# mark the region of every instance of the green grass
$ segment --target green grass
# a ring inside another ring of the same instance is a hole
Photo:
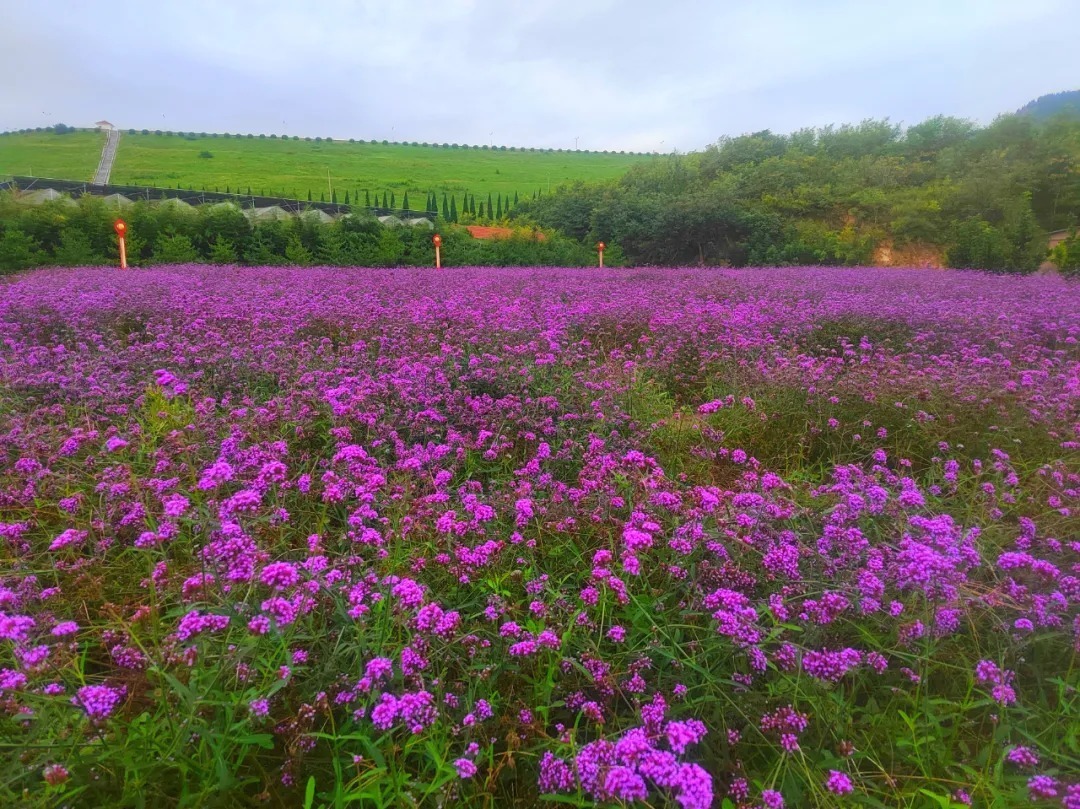
[[[578,152],[509,151],[360,143],[248,138],[160,136],[124,133],[121,139],[110,182],[121,184],[213,189],[238,188],[305,199],[310,189],[316,201],[324,191],[329,201],[327,171],[341,202],[345,192],[395,192],[399,205],[404,191],[409,191],[411,208],[422,209],[426,192],[473,193],[480,203],[490,193],[530,198],[538,190],[546,191],[568,181],[617,178],[633,164],[652,158],[640,155]],[[11,135],[0,138],[0,174],[25,174],[32,165],[35,175],[77,179],[90,178],[102,148],[99,134],[79,133],[71,135]],[[73,138],[84,144],[82,159],[78,164],[65,164],[52,152]],[[199,157],[206,150],[213,158]]]
[[[50,133],[27,133],[0,136],[0,178],[10,175],[24,175],[90,181],[96,169],[104,143],[104,134],[94,131],[79,131],[61,135]]]

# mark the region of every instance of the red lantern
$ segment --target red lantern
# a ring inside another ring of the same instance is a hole
[[[114,229],[118,236],[123,237],[126,235],[126,223],[121,219],[117,219],[114,223]]]

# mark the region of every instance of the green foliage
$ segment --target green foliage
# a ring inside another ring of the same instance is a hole
[[[7,229],[0,238],[0,272],[9,272],[28,268],[36,264],[40,248],[32,237],[18,229]]]
[[[1050,260],[1056,265],[1063,275],[1070,276],[1080,276],[1080,238],[1074,231],[1071,236],[1060,243],[1051,251]]]
[[[212,263],[221,263],[228,264],[235,263],[238,259],[238,253],[236,247],[230,240],[223,238],[217,238],[210,247],[208,258]]]
[[[181,234],[168,235],[162,234],[155,242],[153,254],[153,262],[166,264],[179,263],[189,263],[198,261],[199,257],[189,237]]]
[[[1026,117],[1004,116],[982,130],[968,121],[940,116],[903,130],[887,121],[865,121],[857,125],[802,130],[786,136],[765,131],[722,140],[698,153],[666,156],[634,165],[619,181],[562,184],[553,196],[538,192],[514,207],[512,218],[556,229],[585,243],[618,240],[633,263],[780,264],[872,264],[880,246],[917,249],[959,266],[1014,272],[1031,272],[1046,256],[1046,231],[1075,226],[1080,218],[1080,122],[1059,118],[1041,125]]]
[[[102,259],[95,251],[87,234],[81,230],[73,228],[67,228],[61,235],[59,244],[54,253],[54,259],[57,264],[68,266],[84,266],[101,263]]]

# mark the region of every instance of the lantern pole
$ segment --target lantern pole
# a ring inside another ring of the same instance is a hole
[[[125,241],[126,235],[126,224],[123,219],[118,218],[114,223],[114,229],[117,234],[118,238],[120,262],[120,269],[127,269],[128,267],[126,256],[126,245]]]
[[[433,238],[433,242],[435,250],[436,269],[441,269],[441,246],[442,240],[440,235],[436,234]]]
[[[605,248],[605,244],[603,242],[599,242],[597,246],[598,250],[599,262],[599,267],[603,268],[604,265],[603,260],[603,253]]]

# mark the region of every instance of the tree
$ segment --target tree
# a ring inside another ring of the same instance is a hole
[[[973,269],[1002,270],[1007,268],[1009,261],[1010,245],[1008,239],[996,228],[984,220],[974,217],[957,225],[953,243],[947,253],[947,260],[950,266],[958,268]]]
[[[312,200],[312,193],[310,189],[309,189],[307,193],[307,201],[311,202]]]
[[[476,203],[474,195],[470,195],[469,200],[469,212],[471,216],[476,216]]]
[[[450,199],[449,215],[447,218],[452,222],[458,222],[458,213],[456,203],[456,197],[452,195]]]
[[[238,257],[236,249],[232,242],[226,239],[218,238],[211,246],[209,253],[209,260],[214,263],[221,264],[228,264],[235,263]]]
[[[33,266],[37,263],[38,247],[34,240],[24,232],[16,228],[10,228],[0,238],[0,272],[7,272],[20,270]]]
[[[494,213],[494,208],[492,204],[492,197],[489,191],[487,200],[487,204],[486,208],[488,217],[492,217]]]
[[[337,202],[336,189],[332,189],[331,192],[331,202],[334,204],[338,203]]]
[[[503,215],[502,200],[502,196],[501,192],[498,196],[498,201],[496,211],[496,219],[501,220]],[[489,203],[489,209],[490,207],[490,201]]]
[[[485,209],[484,205],[485,205],[483,201],[481,201],[479,213],[479,217],[482,221],[485,217]]]
[[[444,220],[453,221],[451,217],[451,212],[449,207],[446,193],[444,191],[442,202],[442,215]]]
[[[320,202],[325,202],[325,192],[320,192]]]
[[[60,237],[60,244],[54,252],[53,258],[58,265],[67,266],[86,266],[101,263],[101,258],[94,250],[87,235],[81,230],[69,225],[62,233]]]
[[[347,207],[350,203],[350,193],[347,189],[345,193],[344,203]]]
[[[370,195],[369,190],[365,190],[365,207],[371,208]]]
[[[519,203],[518,193],[519,192],[515,191],[513,202],[513,204],[515,208],[517,207]]]
[[[407,211],[410,210],[409,202],[408,193],[409,192],[405,191],[403,197],[402,205],[402,209]]]
[[[396,193],[392,191],[390,197],[390,202],[388,207],[392,209],[396,208]],[[384,197],[385,200],[385,194]]]
[[[285,255],[286,261],[290,264],[302,266],[310,266],[312,262],[312,253],[303,245],[298,236],[294,235],[289,238],[285,251]]]
[[[198,261],[199,257],[189,237],[180,234],[172,235],[161,234],[155,243],[152,259],[155,263],[170,264],[192,263]]]

